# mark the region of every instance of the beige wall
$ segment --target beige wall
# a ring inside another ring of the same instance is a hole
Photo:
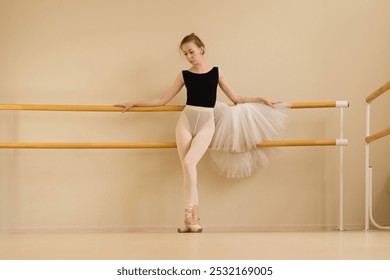
[[[364,221],[364,172],[365,96],[390,79],[390,16],[390,0],[301,1],[241,0],[237,1],[121,0],[108,1],[0,0],[0,103],[95,104],[107,105],[129,100],[153,98],[162,95],[180,70],[189,67],[177,48],[181,38],[194,31],[205,41],[208,62],[220,67],[239,95],[266,96],[276,100],[296,101],[349,100],[351,105],[346,111],[345,134],[350,144],[345,149],[345,229],[362,228]],[[0,150],[0,226],[4,228],[49,228],[131,229],[148,227],[161,228],[176,226],[182,222],[182,178],[176,150]],[[268,167],[243,180],[226,180],[210,170],[207,155],[199,165],[199,186],[203,225],[216,228],[335,228],[338,222],[338,149],[333,147],[303,147],[299,148],[281,148]],[[96,113],[10,112],[1,111],[0,116],[0,141],[173,141],[177,113]],[[334,109],[319,110],[290,110],[291,122],[283,138],[294,139],[338,138],[338,111]],[[389,163],[390,146],[387,138],[373,145],[376,215],[380,223],[390,224]],[[375,105],[373,131],[388,126],[390,114],[388,108],[390,96],[382,96]],[[186,101],[184,90],[170,104],[182,104]],[[221,91],[218,99],[227,100]]]

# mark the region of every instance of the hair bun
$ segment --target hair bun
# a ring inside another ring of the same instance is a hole
[[[204,54],[205,50],[205,46],[198,36],[193,33],[191,33],[191,34],[184,37],[180,44],[180,48],[186,43],[191,42],[195,43],[199,48],[203,48],[203,53],[201,54]]]

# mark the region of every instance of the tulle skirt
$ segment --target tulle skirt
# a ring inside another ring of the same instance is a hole
[[[210,156],[213,165],[221,175],[230,178],[240,178],[252,175],[257,167],[268,163],[270,155],[276,148],[258,148],[256,145],[264,141],[269,141],[277,139],[281,134],[287,123],[286,104],[276,104],[274,108],[261,103],[245,103],[234,106],[229,106],[225,103],[217,102],[214,109],[215,127],[215,131],[211,145]]]

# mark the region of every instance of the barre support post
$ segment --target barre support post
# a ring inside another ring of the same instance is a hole
[[[339,166],[339,230],[342,231],[344,230],[343,220],[344,212],[344,204],[343,206],[344,198],[344,146],[340,145]],[[339,134],[340,139],[344,139],[344,107],[340,107],[340,136]]]

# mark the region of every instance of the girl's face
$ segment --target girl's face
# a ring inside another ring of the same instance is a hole
[[[188,62],[192,64],[192,65],[196,65],[200,63],[203,59],[203,55],[204,51],[203,48],[199,48],[196,44],[192,42],[188,42],[188,43],[183,44],[181,48]]]

